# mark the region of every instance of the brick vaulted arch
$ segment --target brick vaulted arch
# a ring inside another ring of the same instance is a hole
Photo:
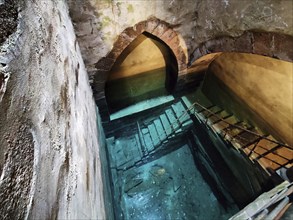
[[[100,112],[103,118],[107,117],[107,104],[105,98],[105,85],[109,73],[117,59],[126,48],[140,35],[144,33],[151,35],[155,37],[164,43],[170,50],[173,54],[176,59],[178,65],[176,68],[180,73],[187,68],[187,64],[188,60],[183,47],[181,45],[179,36],[176,31],[174,31],[171,25],[159,19],[155,18],[151,18],[149,19],[138,23],[132,27],[127,28],[121,33],[116,41],[113,46],[112,50],[96,64],[97,71],[94,77],[93,86],[92,84],[93,89],[94,97],[97,104],[100,108]]]
[[[211,53],[222,52],[232,52],[249,53],[261,55],[292,62],[293,60],[293,36],[277,33],[269,32],[247,31],[241,35],[236,37],[227,36],[223,36],[211,39],[203,43],[196,48],[190,56],[189,65],[198,59],[203,56]]]
[[[117,59],[126,48],[141,34],[146,33],[153,36],[164,43],[170,50],[176,59],[178,67],[179,79],[178,77],[177,87],[181,87],[188,83],[188,78],[185,74],[190,66],[193,66],[196,60],[208,54],[220,52],[236,52],[258,54],[292,62],[293,58],[293,36],[269,32],[261,32],[252,30],[246,31],[241,35],[236,37],[226,36],[222,36],[209,39],[201,44],[187,56],[186,51],[186,47],[181,45],[182,42],[178,33],[174,31],[172,26],[166,22],[153,17],[149,19],[138,23],[132,27],[126,28],[119,36],[113,46],[113,49],[104,57],[99,60],[96,65],[97,70],[94,76],[92,87],[96,104],[98,105],[102,118],[109,116],[105,95],[105,85],[109,73]]]

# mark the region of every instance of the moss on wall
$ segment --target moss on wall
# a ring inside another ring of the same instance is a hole
[[[133,5],[129,4],[127,7],[128,14],[129,13],[133,13],[134,11]]]

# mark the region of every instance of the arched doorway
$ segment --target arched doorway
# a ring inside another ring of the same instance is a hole
[[[157,37],[147,32],[143,32],[130,43],[122,52],[115,62],[108,74],[107,81],[105,87],[105,94],[109,112],[112,113],[131,105],[141,101],[171,94],[174,89],[175,88],[178,76],[178,65],[177,60],[174,54],[167,44],[165,43]]]
[[[170,92],[175,88],[178,73],[181,74],[186,70],[188,61],[187,56],[186,46],[181,36],[173,29],[172,25],[154,17],[152,17],[144,21],[142,21],[131,27],[126,28],[118,37],[114,44],[112,49],[106,56],[101,58],[95,66],[97,70],[94,76],[92,87],[96,103],[103,122],[107,122],[110,120],[109,109],[105,94],[105,85],[108,78],[109,74],[117,60],[124,51],[127,52],[126,48],[136,39],[142,34],[149,38],[158,45],[162,45],[164,46],[159,46],[165,62],[168,64],[165,65],[166,71],[171,74],[165,74],[166,78],[165,82],[167,86],[166,89]]]

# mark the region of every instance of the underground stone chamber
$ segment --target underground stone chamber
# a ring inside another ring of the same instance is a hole
[[[0,0],[0,208],[0,219],[195,219],[227,219],[263,192],[269,190],[283,180],[291,180],[287,172],[292,166],[292,150],[290,140],[290,112],[292,77],[286,73],[287,67],[276,59],[292,61],[292,5],[289,0],[276,3],[248,0],[246,6],[238,1],[134,1],[130,0],[96,1],[90,0],[68,1]],[[252,53],[277,58],[272,60],[247,56],[242,54],[224,54],[230,51]],[[136,69],[129,78],[128,71]]]
[[[240,93],[237,97],[232,90],[238,87],[242,87],[247,90],[243,95],[251,90],[249,82],[253,79],[257,83],[256,73],[261,75],[268,68],[275,74],[277,79],[282,81],[282,74],[290,74],[290,63],[254,55],[231,53],[216,55],[216,59],[206,66],[205,71],[195,69],[188,74],[201,76],[195,78],[185,89],[175,90],[168,94],[172,99],[161,100],[155,92],[151,97],[146,96],[134,99],[132,93],[123,90],[122,84],[128,80],[129,88],[146,89],[142,86],[145,81],[152,83],[154,71],[142,71],[137,74],[131,74],[131,66],[126,74],[123,67],[127,66],[127,62],[136,65],[131,59],[137,58],[136,49],[141,46],[151,47],[145,36],[141,36],[136,40],[141,43],[136,47],[127,47],[135,52],[131,58],[132,51],[127,51],[127,55],[122,53],[123,61],[116,62],[110,73],[106,87],[106,94],[119,97],[124,94],[124,100],[130,99],[125,108],[121,105],[119,111],[113,111],[111,120],[103,123],[106,136],[106,146],[111,182],[112,195],[115,219],[227,219],[251,202],[262,193],[269,190],[283,181],[283,177],[277,174],[280,170],[290,168],[292,164],[292,148],[270,128],[266,120],[267,114],[260,115],[251,110],[249,98],[243,101]],[[257,89],[263,102],[267,103],[271,101],[266,90],[268,85],[274,81],[268,80],[267,85],[260,83]],[[229,73],[234,76],[246,74],[246,78],[239,77],[239,85],[235,81],[230,88],[228,83]],[[155,80],[160,82],[162,88],[165,72],[163,67]],[[279,100],[280,111],[288,105],[287,100]],[[157,56],[161,56],[160,65],[168,65],[158,50]],[[158,89],[149,84],[149,91]],[[107,96],[107,102],[111,105],[111,97]],[[272,65],[283,70],[272,69]],[[144,69],[144,63],[139,63]],[[226,80],[220,80],[224,75]],[[116,81],[116,87],[112,83]],[[285,116],[284,121],[289,120]]]

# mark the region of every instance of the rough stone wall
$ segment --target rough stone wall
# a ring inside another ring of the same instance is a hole
[[[245,31],[242,35],[237,37],[225,36],[210,40],[200,45],[191,55],[189,62],[189,65],[193,63],[201,57],[207,54],[218,52],[230,52],[249,53],[261,55],[271,57],[282,60],[289,61],[293,62],[293,36],[270,32]]]
[[[90,88],[86,71],[65,2],[60,0],[44,1],[27,0],[21,1],[0,0],[0,9],[12,3],[12,8],[19,8],[17,23],[4,27],[10,31],[0,32],[0,150],[0,219],[91,219],[106,219],[105,213],[101,165],[98,142],[103,143],[102,139],[98,140],[95,105]],[[7,14],[9,21],[16,21],[14,13]],[[0,25],[11,24],[2,21],[0,16]]]
[[[231,51],[230,47],[233,49],[235,45],[233,38],[237,38],[243,36],[237,41],[240,52],[246,52],[248,46],[254,44],[252,41],[256,41],[256,48],[252,48],[249,52],[260,53],[265,53],[260,48],[270,43],[269,49],[273,49],[274,40],[271,35],[270,37],[257,35],[255,39],[252,35],[247,36],[246,31],[263,32],[272,32],[287,36],[293,36],[293,21],[292,17],[293,3],[289,0],[259,0],[261,1],[249,0],[242,1],[236,0],[196,0],[192,1],[188,0],[148,0],[144,1],[138,0],[80,0],[74,1],[68,0],[70,7],[70,14],[73,20],[81,49],[89,74],[96,72],[95,64],[109,53],[118,37],[126,28],[131,27],[140,22],[147,20],[151,17],[155,17],[170,24],[183,40],[183,44],[188,54],[190,63],[202,55],[212,52],[221,51],[221,47],[224,47],[224,51]],[[284,42],[282,36],[277,42]],[[282,54],[280,58],[287,57],[287,54]],[[230,42],[226,48],[227,38]],[[288,42],[292,42],[292,38],[289,37]],[[219,38],[224,38],[221,40],[215,40]]]
[[[14,32],[17,26],[17,22],[16,22],[18,15],[17,6],[14,0],[3,0],[1,1],[0,2],[0,12],[1,10],[0,19],[0,44],[4,42],[8,36]]]

